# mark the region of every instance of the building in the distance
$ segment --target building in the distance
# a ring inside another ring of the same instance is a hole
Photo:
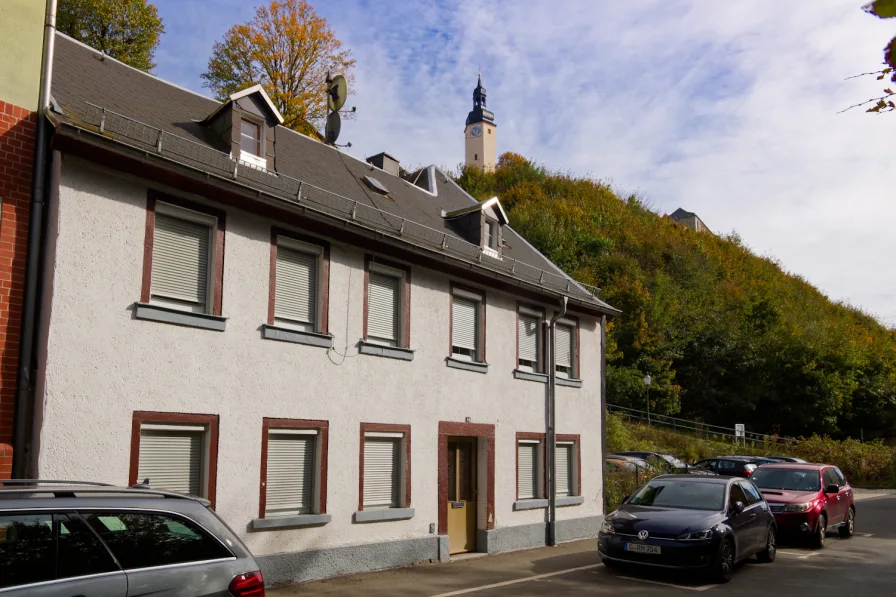
[[[283,127],[280,115],[259,86],[217,102],[120,63],[63,35],[57,35],[53,87],[53,163],[47,218],[36,404],[35,475],[125,484],[148,479],[149,486],[204,496],[255,553],[268,582],[308,579],[432,560],[467,551],[494,553],[545,545],[549,528],[559,541],[596,536],[604,511],[603,479],[604,333],[607,316],[618,313],[591,288],[570,278],[515,232],[497,197],[479,203],[433,165],[404,175],[394,154],[380,153],[365,161]],[[480,85],[470,126],[483,126],[482,156],[494,162],[494,126]],[[556,427],[548,430],[545,416],[551,378],[556,379]],[[548,477],[555,480],[556,518],[549,526]],[[556,432],[556,466],[546,466],[551,433]],[[552,324],[556,349],[549,355]]]
[[[676,222],[684,225],[698,232],[707,232],[711,234],[713,233],[695,213],[686,211],[679,207],[675,212],[671,213],[669,217]]]
[[[465,140],[465,165],[478,167],[490,171],[494,169],[497,163],[496,148],[496,125],[494,121],[495,114],[486,108],[486,91],[482,84],[480,75],[473,93],[473,108],[467,116],[464,130]]]

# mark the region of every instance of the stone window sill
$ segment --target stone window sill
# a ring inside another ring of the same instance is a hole
[[[373,522],[395,520],[402,520],[414,518],[415,512],[413,508],[384,508],[382,509],[358,511],[354,513],[354,522],[358,523],[365,522]]]
[[[547,499],[535,498],[537,499],[529,499],[519,500],[513,503],[513,510],[516,511],[545,508],[549,506],[549,500]]]
[[[265,324],[262,327],[262,338],[272,340],[315,346],[326,348],[331,348],[333,344],[333,338],[331,335],[297,330]]]
[[[331,521],[331,515],[327,514],[309,514],[265,519],[254,519],[251,523],[252,530],[260,530],[303,527],[325,525]]]
[[[584,503],[584,496],[567,496],[556,498],[556,507],[580,505]]]
[[[408,361],[413,361],[415,350],[406,348],[377,344],[362,340],[359,340],[359,353],[369,355]]]
[[[531,381],[545,384],[548,382],[549,376],[545,374],[533,372],[526,371],[515,369],[513,372],[513,377],[517,379]]]
[[[577,388],[581,388],[583,384],[581,379],[571,379],[556,377],[556,385]]]
[[[134,317],[140,320],[154,321],[189,327],[225,332],[227,318],[208,314],[195,313],[149,303],[135,302]]]
[[[446,357],[446,365],[449,367],[486,374],[488,371],[488,364],[479,362],[467,361],[456,359],[452,357]]]

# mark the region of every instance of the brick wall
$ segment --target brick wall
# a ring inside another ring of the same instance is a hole
[[[2,214],[0,218],[0,479],[10,477],[12,462],[12,440],[17,363],[24,282],[28,221],[34,151],[34,139],[37,113],[0,101],[0,207]]]

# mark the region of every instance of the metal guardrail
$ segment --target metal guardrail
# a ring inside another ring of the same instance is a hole
[[[650,425],[658,425],[678,431],[691,432],[708,439],[720,438],[721,439],[754,444],[776,442],[791,445],[799,444],[799,440],[795,438],[769,435],[746,431],[743,436],[738,435],[734,427],[728,427],[706,424],[695,421],[663,415],[616,405],[608,404],[607,408],[609,412],[634,420],[646,422]]]
[[[316,212],[342,219],[417,246],[470,262],[494,273],[508,275],[539,287],[583,300],[598,300],[599,288],[507,257],[496,259],[484,254],[478,246],[457,237],[335,193],[281,173],[277,173],[234,159],[231,155],[166,131],[100,106],[86,102],[86,108],[82,114],[67,109],[66,115],[75,126],[98,133],[130,147],[160,156],[208,175],[232,182],[237,182]]]

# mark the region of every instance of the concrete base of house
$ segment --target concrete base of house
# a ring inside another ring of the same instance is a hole
[[[349,574],[406,566],[422,562],[450,562],[448,536],[435,535],[428,537],[306,551],[265,555],[255,557],[268,585],[285,582],[302,582]],[[480,530],[477,537],[478,551],[491,554],[546,546],[547,526],[546,522],[526,525],[506,527],[491,530]],[[558,521],[556,528],[557,542],[596,537],[603,517],[595,516],[586,518]]]

